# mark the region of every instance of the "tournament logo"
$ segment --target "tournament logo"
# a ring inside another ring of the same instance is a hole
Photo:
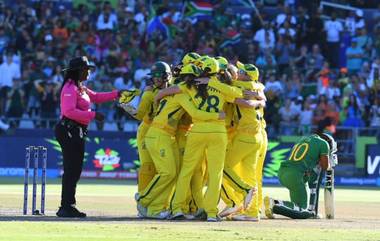
[[[103,149],[103,148],[98,150],[95,154],[95,158],[96,158],[93,162],[96,168],[101,168],[103,172],[104,171],[112,171],[119,167],[120,167],[120,160],[119,153],[109,148]]]

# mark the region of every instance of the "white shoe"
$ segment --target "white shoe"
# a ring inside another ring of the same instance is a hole
[[[227,217],[234,214],[238,212],[242,209],[242,206],[238,205],[240,206],[228,207],[224,208],[219,214],[220,217],[222,218]]]
[[[137,192],[136,194],[135,192],[134,198],[136,202],[138,202],[140,198],[140,194]]]
[[[193,220],[196,218],[193,215],[185,214],[181,212],[177,212],[179,213],[172,214],[169,218],[169,219],[174,220]]]
[[[274,204],[274,200],[268,196],[267,195],[264,199],[265,214],[267,218],[272,219],[274,219],[273,208]]]
[[[194,220],[195,218],[195,216],[190,214],[185,214],[184,216],[186,220]]]
[[[245,210],[248,209],[254,196],[255,194],[256,196],[256,190],[257,192],[256,188],[251,188],[247,194],[244,199],[244,208]]]
[[[214,217],[207,217],[207,222],[218,222],[222,221],[220,217],[218,216]]]
[[[235,221],[246,221],[257,222],[261,219],[258,217],[253,217],[242,214],[241,215],[237,215],[232,217],[232,220]]]
[[[146,217],[148,218],[155,219],[164,220],[169,218],[170,216],[170,211],[168,211],[164,210],[166,211],[161,211],[161,212],[155,215],[149,216]]]
[[[137,203],[137,209],[138,213],[137,216],[141,218],[143,218],[147,217],[147,208],[142,206],[140,203]]]
[[[186,218],[185,219],[185,214],[181,212],[177,212],[177,213],[172,214],[170,217],[171,220],[185,220]]]

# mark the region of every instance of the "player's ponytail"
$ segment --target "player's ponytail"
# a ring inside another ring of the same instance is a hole
[[[70,70],[64,71],[64,79],[60,89],[60,93],[61,92],[65,84],[71,79],[78,88],[80,87],[79,82],[79,80],[83,70],[79,69],[73,69],[75,70]]]
[[[229,71],[223,70],[224,71],[220,71],[217,75],[217,78],[223,83],[230,85],[232,85],[232,80],[233,80],[232,76]]]
[[[197,91],[197,96],[199,96],[205,99],[208,98],[207,85],[199,85],[195,80],[196,76],[191,74],[184,74],[180,76],[182,77],[181,78],[186,84],[187,88],[191,89],[192,88],[196,89]]]

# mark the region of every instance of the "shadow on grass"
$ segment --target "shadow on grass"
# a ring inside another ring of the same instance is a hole
[[[198,222],[206,222],[198,219],[190,220],[164,220],[140,218],[139,217],[131,216],[122,217],[118,216],[92,216],[84,218],[61,218],[54,216],[14,216],[8,215],[10,216],[0,216],[0,222],[22,221],[27,222],[126,222],[130,221],[137,222],[159,222],[176,223],[181,222],[179,223],[187,222],[191,223]],[[291,220],[288,218],[284,218],[280,218],[272,219],[270,221],[278,221]],[[235,222],[224,220],[223,223],[238,223],[240,222]],[[252,223],[250,222],[242,222],[245,223]],[[269,220],[265,218],[264,218],[263,220]],[[317,218],[312,220],[318,220]]]
[[[0,216],[0,222],[18,221],[37,222],[91,222],[110,222],[131,221],[152,221],[152,220],[137,218],[139,217],[131,217],[133,216],[126,217],[104,216],[94,216],[83,218],[61,218],[54,216]]]
[[[85,178],[81,178],[80,182],[79,180],[79,185],[82,184],[86,184],[105,185],[136,185],[137,181],[136,180],[114,179],[97,179]],[[24,182],[24,177],[0,177],[0,184],[3,185],[7,184],[5,185],[23,184]],[[47,184],[61,184],[61,178],[48,178],[47,180]],[[31,182],[31,180],[28,181]]]

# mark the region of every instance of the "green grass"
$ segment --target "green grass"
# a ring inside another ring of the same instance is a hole
[[[0,231],[0,240],[96,240],[176,240],[180,241],[185,240],[374,240],[379,237],[380,232],[367,230],[335,230],[311,228],[306,229],[288,228],[276,228],[260,227],[260,225],[250,225],[248,224],[240,226],[227,224],[189,223],[184,224],[178,223],[147,223],[143,222],[129,223],[90,223],[72,222],[61,223],[39,222],[37,223],[9,223],[1,224]]]
[[[19,240],[128,240],[248,240],[380,240],[380,222],[378,216],[380,216],[380,203],[380,190],[336,189],[336,196],[337,220],[296,220],[280,219],[270,220],[264,219],[258,223],[224,221],[219,223],[191,222],[177,222],[142,220],[135,219],[136,212],[133,195],[136,191],[135,183],[124,181],[82,180],[78,187],[77,203],[80,209],[87,212],[90,217],[84,220],[72,219],[59,219],[54,217],[54,213],[59,205],[60,189],[59,179],[48,180],[47,191],[47,208],[46,217],[21,216],[22,209],[23,191],[22,179],[8,179],[0,178],[0,240],[8,241]],[[288,192],[282,188],[270,187],[264,189],[265,194],[278,198],[288,199]]]

